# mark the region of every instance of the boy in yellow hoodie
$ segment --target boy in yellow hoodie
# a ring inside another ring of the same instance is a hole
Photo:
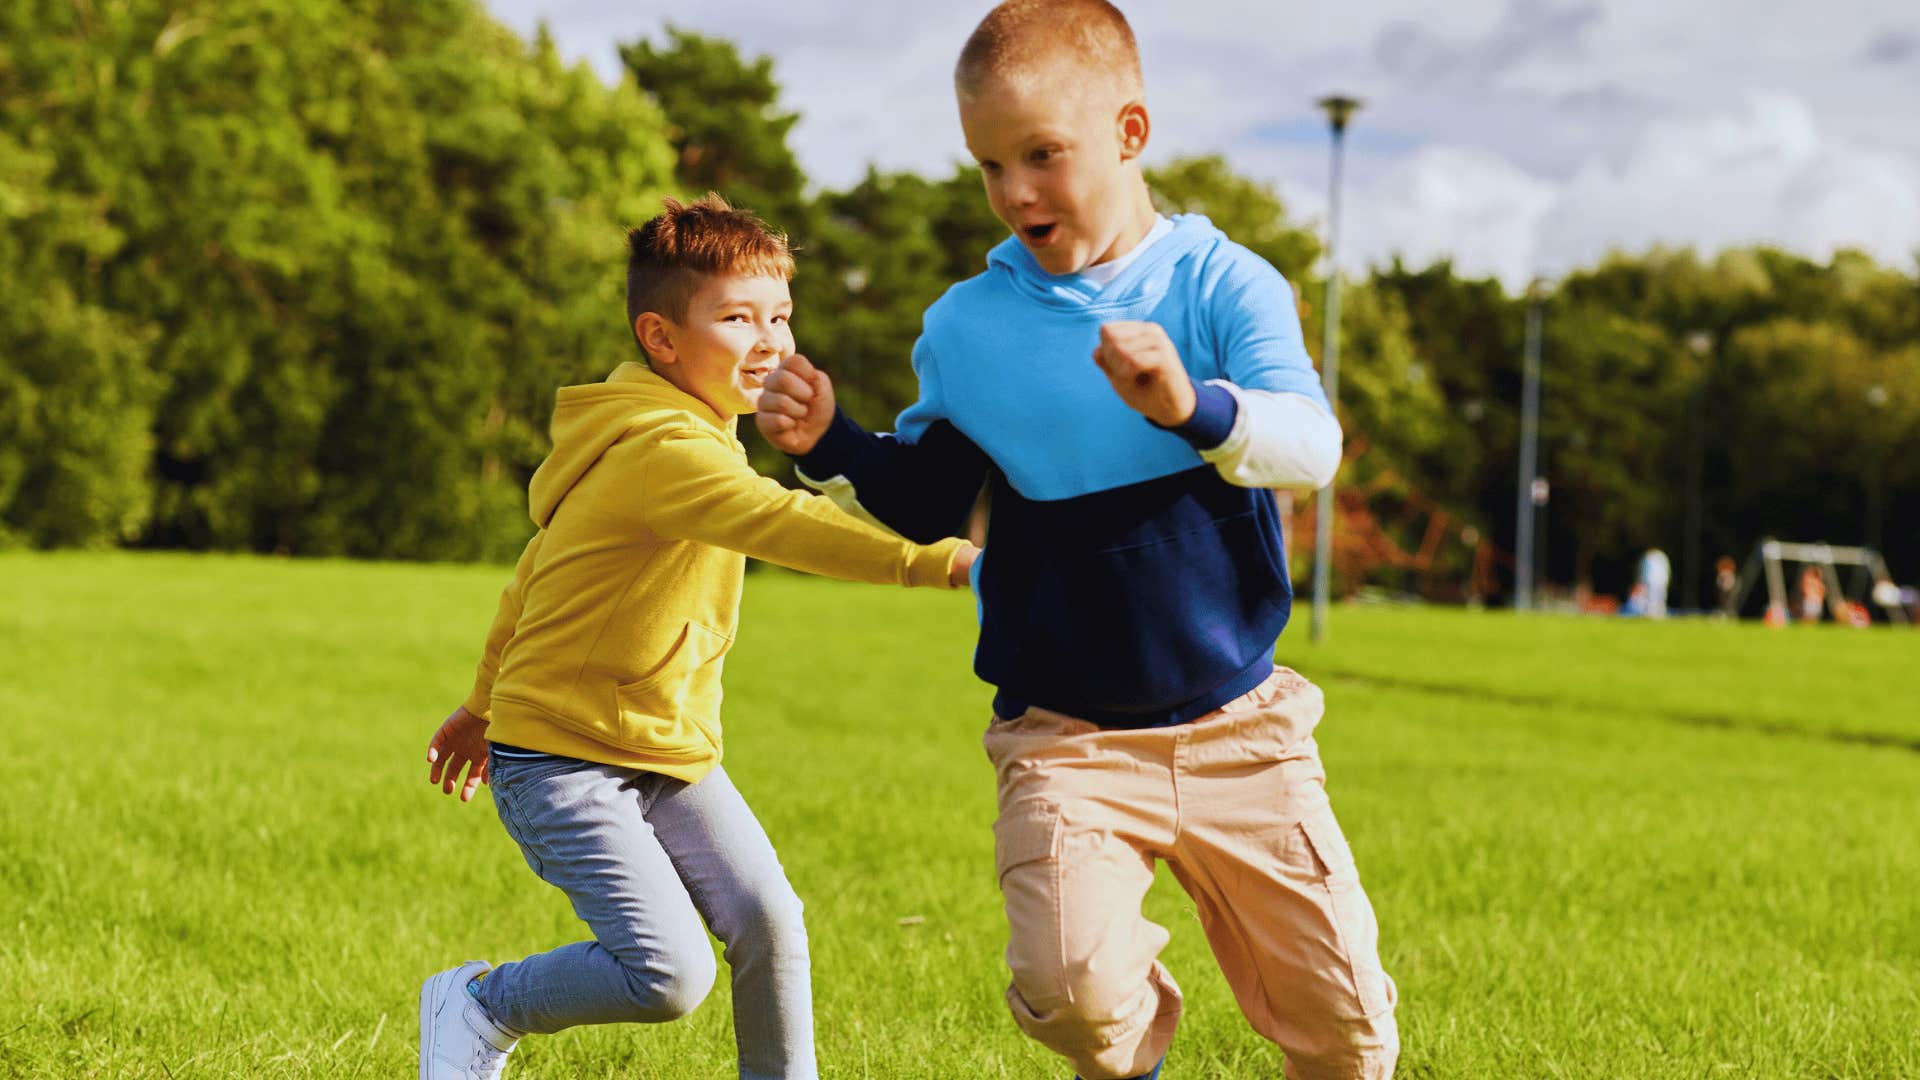
[[[553,451],[532,479],[529,504],[539,530],[527,546],[491,626],[472,692],[429,743],[430,781],[469,800],[479,783],[490,782],[499,816],[537,875],[565,892],[595,937],[494,968],[475,960],[428,978],[421,989],[421,1080],[497,1077],[518,1038],[587,1023],[671,1021],[701,1002],[717,974],[705,927],[722,940],[731,972],[740,1076],[753,1079],[815,1077],[808,956],[800,906],[766,835],[721,766],[721,668],[735,634],[745,556],[844,579],[918,586],[962,587],[976,552],[956,539],[922,547],[853,519],[824,497],[788,490],[752,471],[734,431],[738,416],[754,412],[764,378],[794,352],[788,284],[794,266],[785,239],[714,195],[685,206],[669,198],[663,213],[629,234],[628,321],[648,363],[624,363],[604,383],[561,388],[552,425]]]

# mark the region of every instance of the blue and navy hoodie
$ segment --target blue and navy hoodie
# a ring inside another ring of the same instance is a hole
[[[1116,728],[1187,722],[1255,688],[1270,673],[1276,639],[1288,621],[1292,598],[1273,493],[1227,481],[1259,475],[1210,458],[1230,440],[1244,449],[1251,401],[1297,394],[1332,423],[1318,379],[1303,346],[1293,292],[1276,270],[1196,215],[1185,215],[1103,288],[1077,275],[1049,276],[1014,237],[992,250],[985,273],[953,287],[927,311],[913,358],[921,397],[899,416],[895,435],[870,435],[842,413],[799,466],[804,478],[916,542],[950,535],[960,527],[984,482],[992,484],[989,533],[976,573],[981,625],[974,669],[996,689],[995,712],[1010,717],[1036,705]],[[1092,358],[1102,323],[1147,320],[1164,327],[1197,387],[1196,414],[1179,429],[1161,429],[1124,404]]]

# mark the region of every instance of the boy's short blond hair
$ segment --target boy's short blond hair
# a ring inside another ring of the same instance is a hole
[[[1005,0],[983,18],[963,47],[954,72],[956,87],[963,96],[973,96],[991,82],[1010,82],[1017,86],[1064,66],[1109,82],[1121,99],[1136,100],[1145,94],[1136,39],[1124,15],[1108,0]]]
[[[711,192],[690,204],[667,197],[660,214],[628,232],[627,319],[630,331],[640,314],[651,311],[677,322],[685,318],[689,301],[705,276],[768,276],[790,281],[795,264],[785,235],[774,231],[748,210],[731,207],[720,195]]]

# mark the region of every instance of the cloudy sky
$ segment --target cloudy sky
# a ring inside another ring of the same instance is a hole
[[[1121,0],[1140,40],[1154,125],[1152,158],[1220,151],[1242,172],[1273,182],[1296,213],[1317,220],[1326,210],[1327,133],[1313,100],[1337,89],[1366,99],[1350,133],[1341,263],[1356,267],[1400,253],[1417,263],[1450,254],[1462,269],[1518,283],[1592,261],[1611,248],[1768,242],[1822,257],[1850,245],[1907,268],[1920,250],[1920,5],[1910,0],[1462,0],[1441,6],[1426,0]],[[868,167],[942,172],[964,153],[948,80],[954,54],[992,0],[704,0],[697,4],[583,0],[486,0],[499,19],[528,33],[545,18],[564,53],[617,73],[616,43],[659,34],[667,23],[733,39],[750,55],[770,54],[788,106],[802,114],[793,145],[816,184],[844,186]]]

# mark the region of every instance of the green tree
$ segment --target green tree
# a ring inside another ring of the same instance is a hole
[[[608,91],[583,67],[565,68],[545,38],[530,48],[464,0],[356,5],[248,0],[223,5],[134,0],[111,8],[51,4],[8,9],[0,136],[25,141],[48,166],[26,170],[37,190],[18,205],[92,208],[100,222],[81,247],[29,228],[15,266],[61,258],[76,311],[114,311],[135,350],[92,348],[87,362],[135,372],[125,393],[96,378],[99,422],[59,421],[79,437],[150,409],[151,422],[133,428],[154,445],[147,543],[383,556],[464,557],[508,551],[526,531],[520,489],[539,452],[553,384],[603,372],[631,349],[620,328],[618,221],[635,218],[671,180],[664,120],[630,88]],[[9,378],[49,402],[50,379],[10,330],[5,361]],[[16,485],[6,519],[18,522],[32,486]],[[67,533],[36,525],[28,540],[68,543]],[[126,514],[105,534],[125,535]]]
[[[1201,213],[1235,240],[1268,261],[1299,289],[1306,284],[1322,249],[1318,237],[1309,229],[1291,222],[1284,204],[1272,187],[1234,173],[1223,156],[1212,155],[1183,158],[1146,170],[1146,178],[1157,209],[1169,214]]]
[[[668,122],[667,135],[677,155],[674,172],[681,186],[694,194],[713,189],[785,229],[796,229],[803,206],[804,173],[786,141],[799,115],[781,108],[771,57],[744,60],[732,42],[668,26],[664,44],[644,40],[620,47],[621,60],[643,92],[652,97]]]
[[[112,251],[120,241],[97,204],[50,188],[54,157],[26,146],[0,130],[0,294],[10,298],[0,312],[0,524],[0,542],[25,541],[48,546],[95,546],[122,542],[137,535],[151,509],[147,473],[156,385],[143,362],[150,333],[145,323],[79,296],[72,283],[93,261]]]

